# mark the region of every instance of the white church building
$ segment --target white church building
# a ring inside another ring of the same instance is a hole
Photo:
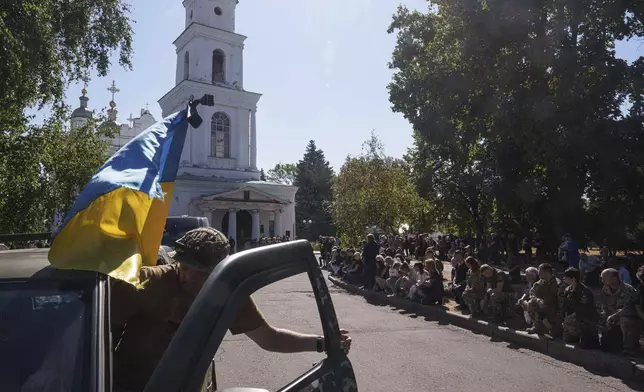
[[[238,248],[247,241],[263,237],[286,236],[295,239],[295,197],[298,187],[260,181],[260,171],[257,167],[257,103],[262,95],[243,89],[243,50],[246,37],[235,32],[235,13],[238,0],[184,0],[186,28],[174,42],[177,56],[175,87],[158,100],[164,117],[183,109],[191,98],[209,94],[214,96],[215,107],[199,106],[199,113],[204,120],[200,127],[190,129],[186,138],[170,210],[170,216],[186,215],[207,217],[211,225],[236,239]],[[147,109],[143,109],[139,118],[129,118],[127,124],[117,124],[114,99],[108,114],[108,121],[119,126],[119,134],[112,142],[111,152],[116,151],[131,139],[156,121]],[[82,91],[81,105],[72,116],[72,126],[82,124],[88,115],[86,91]],[[118,91],[113,84],[109,91]]]

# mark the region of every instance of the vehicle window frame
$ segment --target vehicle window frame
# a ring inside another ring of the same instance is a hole
[[[179,239],[182,236],[188,231],[193,229],[205,227],[209,227],[210,223],[207,217],[196,217],[192,216],[190,217],[169,217],[164,228],[168,238],[161,244],[168,246],[173,246],[175,240]]]
[[[329,298],[323,298],[322,291],[329,295],[327,286],[309,242],[302,240],[252,249],[233,255],[220,264],[213,272],[193,304],[144,390],[149,391],[158,390],[161,385],[168,391],[198,391],[203,382],[204,376],[222,340],[235,318],[244,301],[259,289],[284,279],[306,272],[309,278],[316,301],[324,335],[327,359],[340,359],[347,358],[340,346],[340,334],[334,307]],[[272,265],[254,272],[239,272],[233,270],[265,257],[273,258]],[[188,334],[192,325],[204,320],[209,320],[200,328],[206,328],[199,332],[204,334],[209,330],[208,337],[198,338],[198,345],[190,341],[195,335]],[[227,286],[227,278],[246,273],[246,276],[238,277],[240,281],[231,283]],[[172,368],[178,364],[169,358],[182,358],[184,363],[180,363],[181,369]],[[220,302],[207,299],[217,296],[224,296]],[[319,365],[324,366],[325,359]],[[310,369],[305,375],[311,375]],[[172,370],[179,370],[173,374]]]
[[[97,336],[94,326],[96,321],[97,310],[95,305],[97,300],[97,284],[88,279],[84,279],[77,281],[70,279],[59,280],[53,279],[8,279],[4,280],[0,279],[0,291],[18,292],[27,290],[32,291],[41,291],[46,292],[51,290],[52,294],[59,293],[79,291],[83,291],[87,297],[82,300],[85,306],[83,328],[85,332],[85,336],[81,345],[79,353],[87,352],[89,356],[89,361],[83,354],[80,358],[82,362],[78,371],[81,375],[82,379],[79,385],[79,389],[72,389],[73,392],[77,391],[96,391],[101,392],[103,388],[97,389],[96,370],[96,357],[95,344]],[[78,372],[74,372],[75,377]]]

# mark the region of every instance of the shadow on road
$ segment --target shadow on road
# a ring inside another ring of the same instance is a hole
[[[637,369],[633,369],[634,365],[630,363],[630,359],[622,355],[611,355],[611,360],[603,366],[606,359],[601,360],[598,358],[609,354],[592,350],[575,349],[575,354],[579,357],[572,359],[570,350],[563,350],[559,353],[555,350],[550,348],[545,352],[538,348],[530,347],[530,344],[524,345],[509,343],[502,338],[493,334],[488,340],[493,343],[505,343],[505,347],[516,351],[527,350],[547,356],[559,361],[576,365],[599,377],[614,377],[619,379],[630,388],[644,391],[644,385],[640,380],[640,376],[636,376],[633,380],[633,373],[637,373]],[[427,322],[435,322],[441,325],[453,325],[478,336],[491,336],[484,331],[464,328],[451,322],[444,317],[418,312],[393,305],[384,301],[381,296],[365,296],[347,291],[342,292],[347,295],[364,297],[366,303],[380,307],[386,308],[413,319],[421,317]],[[561,342],[547,339],[549,346],[561,345]],[[514,328],[506,326],[507,333],[517,333]],[[586,358],[580,362],[579,358]],[[534,340],[539,343],[538,339]],[[602,365],[598,365],[601,361]]]

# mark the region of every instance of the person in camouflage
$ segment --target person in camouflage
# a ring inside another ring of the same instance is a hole
[[[485,292],[485,282],[480,270],[480,266],[478,262],[474,257],[470,256],[464,261],[468,268],[466,283],[466,287],[462,295],[463,302],[466,304],[472,316],[477,316],[481,314],[481,302],[484,298]]]
[[[528,312],[530,317],[533,322],[533,327],[528,329],[528,333],[533,333],[542,334],[549,331],[553,337],[557,338],[562,335],[562,322],[558,312],[559,304],[559,286],[550,264],[544,263],[539,266],[539,274],[540,280],[535,283],[530,291],[530,298],[528,302]]]
[[[564,273],[564,279],[567,285],[564,294],[563,317],[564,315],[563,328],[563,338],[568,343],[580,344],[582,348],[596,348],[599,342],[598,339],[597,322],[599,318],[592,291],[580,281],[581,279],[579,270],[572,268],[568,268]]]
[[[517,301],[517,297],[512,287],[511,280],[507,273],[502,271],[498,271],[494,268],[486,264],[480,267],[481,274],[485,282],[485,286],[484,311],[498,321],[502,321],[507,314],[509,307]]]
[[[142,267],[139,274],[143,287],[139,289],[125,282],[111,279],[111,327],[113,339],[113,379],[115,391],[139,391],[143,389],[197,295],[215,267],[228,256],[230,246],[226,236],[214,228],[206,227],[192,230],[175,242],[176,253],[170,255],[177,262],[165,265]],[[275,328],[267,322],[250,296],[241,306],[230,328],[232,334],[245,334],[262,348],[269,351],[286,353],[319,351],[319,345],[324,342],[323,336],[303,334],[284,329]],[[346,331],[342,330],[341,346],[348,352],[351,341]]]
[[[602,336],[602,347],[609,350],[618,350],[619,346],[618,338],[621,332],[621,341],[624,352],[631,354],[637,351],[639,347],[639,339],[641,332],[641,325],[642,321],[639,317],[635,308],[639,298],[637,290],[630,285],[620,281],[618,271],[612,268],[608,268],[601,272],[601,278],[603,285],[601,294],[602,314],[602,324],[604,328]]]

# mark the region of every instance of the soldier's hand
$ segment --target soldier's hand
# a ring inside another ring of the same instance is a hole
[[[349,331],[342,329],[340,329],[341,346],[345,353],[346,354],[350,353],[349,352],[351,347],[352,339],[349,335]]]

